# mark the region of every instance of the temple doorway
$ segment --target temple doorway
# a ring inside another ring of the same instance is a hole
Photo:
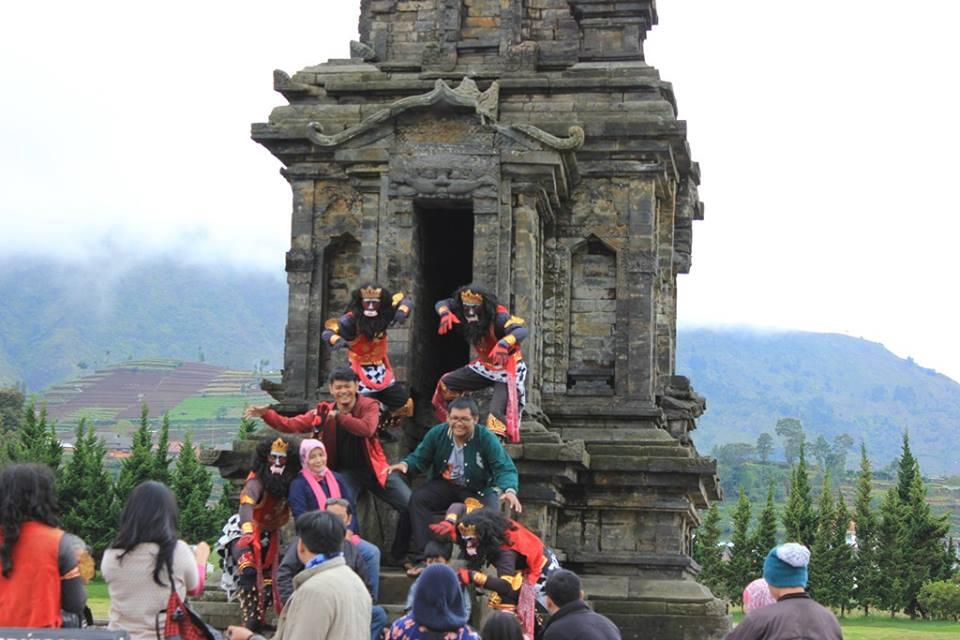
[[[413,341],[411,347],[411,386],[416,402],[416,421],[421,429],[436,423],[431,403],[433,392],[440,375],[468,363],[469,347],[456,330],[443,336],[437,335],[438,319],[433,306],[438,300],[450,296],[455,289],[473,280],[474,214],[470,207],[438,207],[416,206],[415,211],[414,249],[418,275],[414,285],[415,305]]]

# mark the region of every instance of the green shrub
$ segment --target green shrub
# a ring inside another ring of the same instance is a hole
[[[929,582],[923,585],[917,599],[919,603],[931,617],[938,619],[956,620],[960,619],[960,584],[954,581],[941,581]]]

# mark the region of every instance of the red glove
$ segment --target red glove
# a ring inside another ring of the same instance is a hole
[[[456,315],[448,311],[440,316],[440,320],[438,332],[439,335],[444,335],[451,330],[455,324],[460,324],[460,322]]]
[[[248,548],[252,545],[254,537],[252,533],[246,533],[239,538],[235,544],[235,549],[239,550],[243,550]]]
[[[456,541],[456,528],[454,523],[448,520],[445,520],[428,526],[430,531],[439,541]]]
[[[473,581],[471,576],[471,572],[465,568],[460,568],[457,572],[458,577],[460,581],[463,585],[470,585]]]
[[[489,353],[488,356],[491,361],[495,366],[502,367],[506,365],[509,355],[510,345],[503,340],[500,340]]]

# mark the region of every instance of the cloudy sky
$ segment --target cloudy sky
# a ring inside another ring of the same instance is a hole
[[[960,41],[953,32],[960,16],[960,5],[940,0],[838,0],[828,3],[792,3],[763,0],[659,0],[660,24],[649,34],[646,57],[674,87],[696,159],[702,164],[707,219],[695,227],[694,270],[681,281],[680,317],[685,325],[736,325],[840,332],[873,340],[960,380],[960,342],[957,338],[958,202],[951,192],[960,142],[955,64],[960,60]],[[162,2],[36,1],[7,6],[0,28],[0,239],[0,257],[29,253],[62,260],[171,253],[186,261],[239,264],[280,274],[289,231],[289,192],[276,160],[249,139],[249,123],[264,119],[283,98],[272,91],[272,69],[294,70],[346,54],[356,29],[359,0]]]

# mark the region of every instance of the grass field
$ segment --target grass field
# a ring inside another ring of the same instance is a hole
[[[107,586],[102,577],[98,574],[96,578],[87,585],[87,599],[88,605],[92,612],[95,620],[107,620],[109,616],[109,599]]]
[[[272,399],[266,394],[251,395],[215,396],[192,396],[177,404],[169,413],[171,421],[193,421],[223,419],[231,418],[239,420],[244,408],[251,405],[272,403]]]
[[[840,619],[844,640],[953,640],[960,639],[960,623],[939,621],[912,620],[906,617],[891,618],[884,614],[873,614],[867,617],[855,614],[849,614],[844,618]],[[738,610],[732,613],[734,623],[738,623],[743,616]]]

